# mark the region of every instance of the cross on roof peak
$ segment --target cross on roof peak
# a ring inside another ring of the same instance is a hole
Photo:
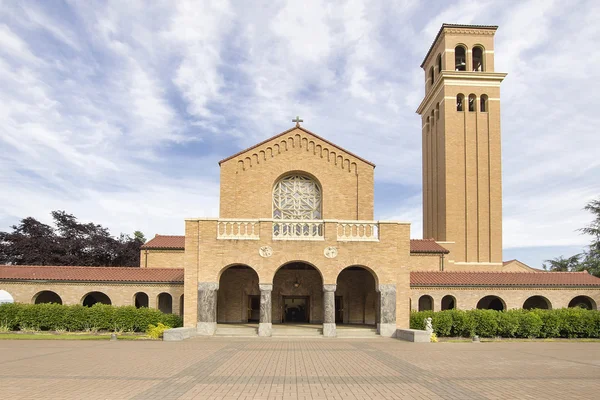
[[[302,118],[301,120],[299,116],[295,116],[297,117],[291,121],[296,123],[296,127],[300,127],[300,122],[304,122]]]

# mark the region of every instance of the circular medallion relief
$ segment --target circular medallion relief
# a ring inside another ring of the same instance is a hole
[[[337,247],[331,246],[324,248],[324,253],[325,257],[330,258],[334,258],[337,256],[338,252]]]
[[[273,252],[273,249],[269,246],[263,246],[259,248],[259,255],[262,257],[268,257],[272,256]]]

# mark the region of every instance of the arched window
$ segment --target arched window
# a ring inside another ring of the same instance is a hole
[[[568,305],[569,308],[577,307],[586,309],[590,310],[594,310],[596,309],[596,305],[594,301],[594,300],[587,296],[578,296],[574,298],[573,298]]]
[[[456,309],[456,299],[451,295],[447,295],[442,298],[441,305],[442,312],[444,310],[449,310]]]
[[[457,96],[456,107],[457,111],[464,111],[464,95],[462,94],[458,94]]]
[[[172,297],[170,294],[166,293],[160,293],[157,300],[159,310],[164,313],[172,313]]]
[[[322,194],[319,184],[313,179],[307,176],[299,174],[293,174],[280,179],[275,185],[273,191],[273,219],[317,220],[322,218],[321,203]]]
[[[474,94],[470,94],[468,100],[469,113],[470,112],[475,112],[476,110],[476,97]]]
[[[472,63],[473,71],[481,72],[484,71],[483,50],[480,46],[477,46],[473,48],[472,53]]]
[[[54,303],[58,304],[62,304],[62,300],[60,296],[56,293],[52,291],[42,291],[40,292],[34,296],[34,304]]]
[[[426,128],[429,133],[430,130],[430,117],[428,116],[426,120]]]
[[[433,300],[431,296],[427,295],[424,295],[419,298],[418,308],[419,306],[418,311],[433,311]]]
[[[488,112],[488,96],[484,94],[480,96],[480,112]]]
[[[500,297],[491,295],[490,296],[486,296],[479,300],[477,304],[477,309],[489,309],[498,311],[502,311],[506,309],[504,301]]]
[[[538,296],[534,296],[530,297],[525,301],[523,305],[523,309],[550,309],[552,308],[550,303],[548,299],[542,296],[536,295]]]
[[[466,48],[460,45],[455,47],[455,71],[466,71]]]
[[[440,108],[439,103],[437,103],[436,106],[435,110],[436,118],[437,119],[439,120],[439,116]]]
[[[432,110],[431,113],[431,123],[433,126],[435,119],[435,110]]]
[[[442,59],[441,54],[438,54],[437,59],[438,74],[441,73],[442,69]]]
[[[82,300],[82,305],[85,306],[90,307],[98,303],[109,305],[111,305],[112,304],[110,298],[105,294],[101,292],[89,292]]]
[[[135,294],[134,299],[134,304],[136,308],[146,307],[147,309],[149,306],[149,298],[147,294],[143,292],[139,292]]]
[[[434,79],[434,69],[433,65],[430,69],[430,74],[429,72],[431,85],[430,87],[433,87]]]

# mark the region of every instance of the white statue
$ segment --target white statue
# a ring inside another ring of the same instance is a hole
[[[432,319],[433,318],[429,317],[424,320],[425,322],[425,330],[431,334],[432,332],[433,334],[432,320]]]

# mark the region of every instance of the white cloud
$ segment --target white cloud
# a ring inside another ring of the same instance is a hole
[[[599,115],[596,96],[600,56],[595,44],[600,38],[596,27],[600,9],[595,3],[582,1],[568,7],[557,1],[524,1],[509,5],[495,1],[469,0],[434,4],[411,1],[384,3],[350,0],[333,4],[321,1],[291,2],[165,1],[68,2],[65,12],[44,9],[44,3],[16,5],[4,1],[0,10],[0,166],[5,172],[0,182],[1,222],[31,215],[41,218],[53,209],[65,209],[85,219],[100,222],[117,231],[143,230],[147,233],[183,233],[183,217],[218,214],[218,159],[291,127],[290,118],[300,114],[309,129],[376,163],[376,182],[416,188],[421,184],[420,118],[414,112],[425,92],[420,64],[442,22],[500,25],[496,38],[496,70],[510,73],[502,86],[504,241],[506,247],[582,245],[588,240],[574,231],[590,220],[582,209],[586,201],[600,194],[600,162],[597,156]],[[412,237],[421,236],[421,200],[413,191],[408,194],[396,193],[376,215],[413,222]]]

